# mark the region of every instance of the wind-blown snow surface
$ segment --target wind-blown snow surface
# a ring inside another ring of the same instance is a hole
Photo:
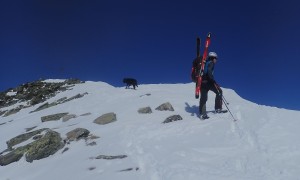
[[[26,162],[24,157],[18,162],[0,167],[0,179],[7,180],[49,180],[58,179],[87,180],[111,179],[134,180],[228,180],[248,180],[300,179],[300,145],[299,141],[300,133],[300,112],[258,105],[243,99],[230,89],[223,89],[225,98],[230,102],[229,108],[238,121],[234,123],[229,113],[221,114],[209,113],[210,119],[203,121],[197,117],[199,101],[194,98],[194,84],[163,84],[141,85],[135,90],[114,87],[102,82],[87,82],[83,84],[75,85],[72,90],[62,92],[47,101],[50,103],[63,97],[71,97],[79,93],[89,92],[84,97],[40,111],[33,113],[29,113],[42,104],[22,110],[18,113],[7,117],[0,117],[0,123],[7,123],[0,126],[0,152],[6,149],[6,141],[20,134],[25,133],[25,128],[39,126],[35,129],[47,127],[56,130],[64,139],[66,133],[78,127],[87,129],[94,135],[101,137],[95,140],[97,145],[88,147],[83,139],[67,145],[70,149],[62,154],[62,149],[50,157],[30,163]],[[65,122],[57,121],[41,123],[41,116],[52,114],[66,112],[78,115],[78,117]],[[115,112],[117,116],[117,121],[106,125],[97,125],[92,121],[101,115],[109,112]],[[99,155],[127,155],[127,158],[114,160],[91,159]],[[170,102],[176,111],[158,111],[154,109],[165,102]],[[181,115],[183,120],[165,124],[161,123],[171,115]],[[207,104],[207,111],[214,111],[214,94],[210,92]],[[153,114],[138,114],[138,108],[151,106]],[[84,113],[92,113],[88,116],[79,116]],[[132,171],[122,171],[132,167]]]

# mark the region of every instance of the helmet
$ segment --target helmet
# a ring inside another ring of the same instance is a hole
[[[217,54],[214,52],[209,52],[208,57],[213,57],[218,58]]]

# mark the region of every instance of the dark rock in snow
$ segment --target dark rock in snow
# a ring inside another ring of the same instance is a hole
[[[41,121],[44,122],[51,121],[55,121],[59,120],[66,115],[70,113],[58,113],[56,114],[50,115],[41,117]]]
[[[49,130],[43,137],[36,141],[28,145],[30,146],[26,152],[26,156],[25,154],[26,160],[28,162],[32,162],[33,160],[37,160],[42,159],[54,154],[60,149],[64,147],[64,143],[62,141],[62,137],[61,139],[60,134],[54,131]]]
[[[182,117],[179,115],[173,115],[167,118],[166,119],[163,123],[167,123],[175,121],[182,120]]]
[[[83,114],[79,115],[81,116],[88,116],[92,114],[90,113],[85,113]]]
[[[26,132],[28,132],[36,128],[38,126],[33,126],[35,127],[26,128],[26,130],[25,128]]]
[[[6,110],[4,111],[0,111],[0,116],[1,116],[7,112]]]
[[[174,111],[174,109],[170,103],[168,102],[163,104],[162,104],[156,108],[156,110],[163,111]]]
[[[108,113],[104,114],[93,121],[95,123],[100,125],[104,125],[115,121],[117,120],[116,115],[115,113]]]
[[[2,123],[0,123],[0,126],[6,124],[6,122]]]
[[[61,104],[71,101],[75,99],[77,99],[83,97],[83,96],[88,94],[89,93],[85,93],[81,94],[78,94],[70,98],[65,97],[58,100],[49,104],[48,102],[40,106],[35,110],[30,112],[30,113],[40,111],[45,109],[48,108]]]
[[[149,107],[143,107],[145,108],[140,108],[138,111],[138,113],[143,114],[151,114],[152,112],[151,108]]]
[[[61,137],[60,138],[60,134],[54,131],[47,129],[42,129],[33,132],[20,135],[8,141],[8,149],[4,152],[8,152],[8,153],[4,155],[0,155],[0,166],[4,166],[17,161],[20,160],[24,154],[27,162],[31,162],[34,160],[38,160],[44,158],[45,158],[56,153],[59,149],[63,148],[64,144]],[[34,135],[32,134],[36,134],[33,138],[34,141],[23,146],[21,146],[15,149],[13,149],[12,145],[18,144],[25,141],[29,139]],[[40,133],[44,131],[46,131],[44,135],[38,134],[36,133]]]
[[[49,108],[58,104],[54,103],[49,104],[48,102],[40,106],[35,110],[30,112],[31,113],[43,110],[47,108]]]
[[[78,140],[82,138],[84,138],[88,137],[88,136],[90,132],[91,131],[86,130],[88,129],[80,128],[76,128],[78,129],[75,129],[71,131],[66,134],[67,135],[67,139],[71,141]]]
[[[12,149],[12,147],[16,145],[26,141],[33,137],[34,136],[41,133],[42,132],[48,129],[46,128],[42,129],[40,129],[35,131],[26,133],[24,134],[19,135],[13,138],[6,142],[8,147],[8,149]]]
[[[122,159],[127,157],[127,155],[123,155],[111,156],[104,155],[100,155],[95,158],[97,159],[102,159],[109,160],[118,159]]]
[[[86,93],[80,94],[78,94],[61,102],[58,104],[60,104],[71,101],[75,99],[81,98],[82,97],[88,94],[87,91]]]
[[[129,168],[121,170],[119,171],[122,172],[130,171],[134,170],[138,171],[140,169],[137,167],[135,168]]]
[[[85,144],[88,146],[94,146],[98,144],[94,141],[90,143]]]
[[[68,114],[62,117],[62,121],[65,122],[73,118],[74,118],[78,117],[74,114]]]
[[[8,111],[4,114],[4,117],[6,117],[13,114],[18,113],[21,109],[25,107],[26,106],[21,105],[17,107]]]
[[[67,147],[63,149],[65,150],[62,151],[62,154],[70,149]]]
[[[0,159],[0,164],[1,166],[5,166],[11,163],[19,161],[22,158],[23,154],[24,153],[18,153],[17,151],[13,151],[3,156],[1,154]]]

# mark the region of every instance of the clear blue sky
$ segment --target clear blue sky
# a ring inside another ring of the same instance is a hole
[[[244,98],[259,104],[268,105],[290,109],[300,110],[299,80],[300,74],[300,33],[300,1],[256,0],[247,1],[233,0],[180,1],[174,0],[163,1],[159,0],[112,0],[108,1],[98,0],[81,1],[75,0],[16,0],[14,1],[1,1],[0,8],[0,57],[1,61],[0,82],[0,91],[41,78],[78,78],[82,80],[104,81],[115,86],[123,86],[122,79],[126,77],[135,77],[141,84],[156,83],[186,83],[191,82],[190,75],[192,61],[196,55],[196,37],[200,36],[203,40],[208,32],[212,32],[210,51],[215,51],[220,56],[215,70],[215,78],[222,87],[234,89],[238,94]],[[191,89],[191,96],[194,96],[194,89]]]

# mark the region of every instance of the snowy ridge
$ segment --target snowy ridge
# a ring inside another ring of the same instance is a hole
[[[298,143],[300,122],[300,112],[254,104],[241,98],[232,90],[223,88],[224,95],[229,102],[229,108],[238,121],[234,123],[229,113],[221,114],[209,113],[210,119],[202,121],[197,117],[199,101],[194,98],[194,84],[161,84],[141,85],[135,90],[114,87],[104,82],[93,82],[89,81],[82,84],[77,84],[70,90],[62,92],[46,101],[50,103],[65,97],[69,98],[77,94],[89,93],[83,97],[36,112],[30,113],[40,106],[40,104],[24,109],[17,113],[7,117],[0,117],[0,153],[6,149],[6,141],[18,135],[26,132],[26,128],[35,127],[35,129],[48,128],[60,133],[62,138],[66,138],[66,133],[78,127],[88,129],[90,133],[101,138],[93,140],[97,144],[93,146],[87,146],[87,142],[83,140],[76,141],[66,145],[70,149],[62,154],[63,149],[45,159],[35,160],[31,163],[26,162],[24,157],[19,161],[0,168],[0,179],[9,180],[39,179],[50,180],[54,179],[91,180],[106,179],[141,180],[197,180],[201,179],[210,180],[224,180],[259,179],[263,180],[286,179],[298,179],[300,175],[300,144]],[[77,117],[65,122],[61,120],[41,123],[41,117],[45,115],[67,112]],[[113,111],[117,117],[117,121],[104,125],[96,124],[92,122],[101,115]],[[158,111],[154,109],[165,102],[170,102],[174,108],[174,111]],[[99,155],[126,155],[126,158],[110,160],[102,159],[95,159]],[[168,117],[177,114],[184,119],[166,124],[161,123]],[[214,94],[210,92],[206,110],[212,111],[214,106]],[[137,109],[150,106],[153,112],[149,114],[139,114]],[[58,80],[49,80],[49,82],[61,82]],[[86,113],[90,113],[86,116],[79,116]]]

